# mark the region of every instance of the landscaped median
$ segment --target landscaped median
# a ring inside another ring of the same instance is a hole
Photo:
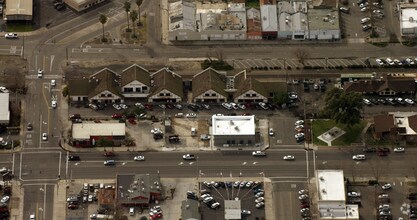
[[[367,123],[366,121],[359,121],[361,122],[349,128],[347,125],[339,124],[335,120],[325,119],[312,119],[313,145],[325,146],[329,146],[317,137],[324,134],[333,128],[336,127],[346,132],[344,134],[332,141],[332,146],[348,146],[354,143],[360,143],[361,134]]]

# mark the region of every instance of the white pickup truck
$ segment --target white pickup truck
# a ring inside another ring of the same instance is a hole
[[[6,39],[18,39],[18,35],[14,33],[6,33],[5,36]]]

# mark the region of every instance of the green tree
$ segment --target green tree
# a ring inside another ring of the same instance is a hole
[[[288,102],[289,100],[288,94],[284,92],[277,92],[273,94],[273,102],[278,105],[282,105]]]
[[[137,37],[135,31],[135,25],[134,25],[136,20],[138,19],[138,15],[136,11],[132,11],[130,14],[130,18],[132,21],[133,33],[132,37],[135,38]]]
[[[138,24],[139,26],[141,24],[140,17],[140,7],[143,2],[143,0],[136,0],[136,4],[138,7],[138,11],[137,9],[138,15],[138,21],[139,19]]]
[[[127,31],[130,31],[129,20],[129,14],[131,7],[131,3],[128,1],[127,0],[124,4],[124,8],[126,12],[127,18],[127,22],[128,28],[127,26]]]
[[[361,110],[363,109],[362,98],[362,94],[358,93],[347,93],[343,90],[337,88],[333,88],[326,93],[325,98],[325,106],[323,110],[324,116],[334,119],[337,123],[341,123],[346,125],[349,127],[360,122],[361,118]]]
[[[102,25],[102,41],[105,42],[104,28],[104,24],[106,23],[108,19],[106,15],[102,14],[100,14],[99,20]]]
[[[113,142],[105,138],[101,137],[100,139],[96,141],[96,146],[99,147],[108,147],[113,146]]]
[[[65,86],[62,91],[62,93],[63,97],[67,97],[69,93],[69,89],[68,86]]]

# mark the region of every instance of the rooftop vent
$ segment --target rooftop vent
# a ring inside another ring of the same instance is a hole
[[[324,181],[324,178],[322,176],[318,179],[320,179],[320,181]]]
[[[323,189],[320,191],[324,194],[326,194],[327,193],[325,189]]]

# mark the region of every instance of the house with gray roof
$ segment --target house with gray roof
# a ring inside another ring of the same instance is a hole
[[[150,93],[148,97],[148,102],[181,102],[184,96],[183,85],[183,81],[181,76],[172,71],[165,67],[150,75],[151,79],[151,88]]]
[[[200,220],[201,218],[201,214],[199,210],[199,202],[196,200],[188,199],[181,201],[181,219],[184,220]]]
[[[339,10],[335,9],[322,9],[312,8],[314,9],[309,9],[307,13],[308,23],[309,34],[308,39],[315,40],[336,40],[340,38]]]
[[[149,207],[150,205],[163,200],[163,193],[162,186],[159,175],[155,174],[117,174],[116,191],[116,198],[117,204],[130,207],[135,206],[145,207]]]
[[[226,86],[225,77],[225,73],[222,73],[210,67],[200,72],[193,76],[192,81],[192,86],[193,102],[224,102],[227,100],[228,94],[225,90]]]
[[[151,82],[150,77],[150,72],[142,66],[134,64],[127,68],[122,71],[121,76],[121,91],[122,95],[126,98],[147,98],[150,92],[150,86]]]

